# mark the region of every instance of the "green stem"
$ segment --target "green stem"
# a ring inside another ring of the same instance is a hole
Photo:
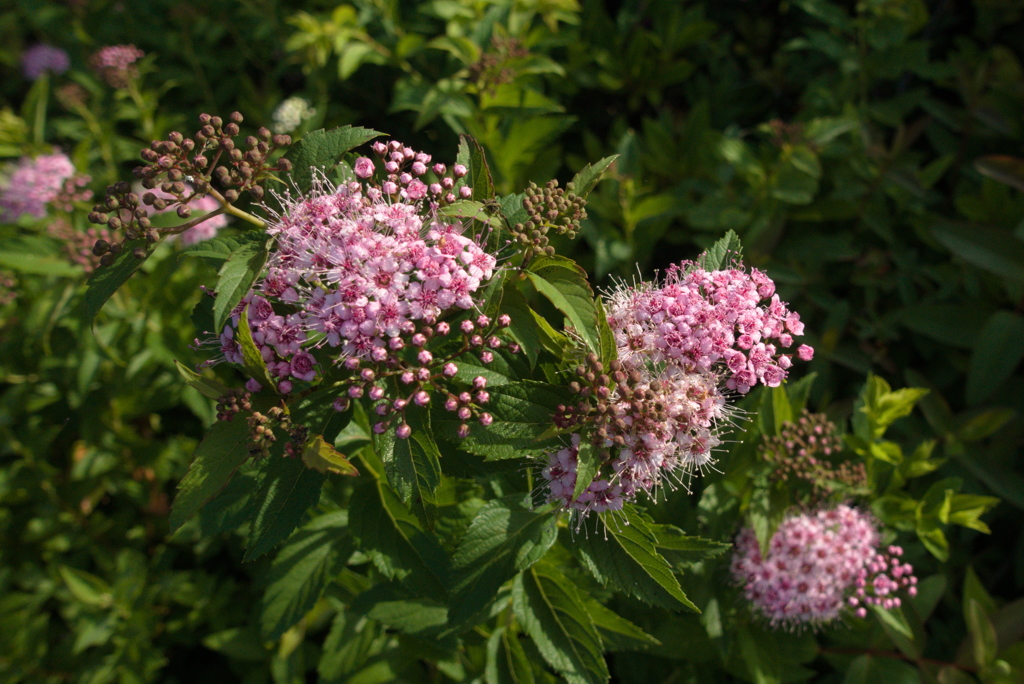
[[[251,223],[260,228],[266,228],[267,223],[261,219],[238,208],[229,203],[217,190],[210,188],[208,192],[211,195],[221,203],[223,212]]]

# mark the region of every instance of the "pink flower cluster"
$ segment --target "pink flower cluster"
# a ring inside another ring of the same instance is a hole
[[[803,334],[804,327],[798,314],[790,311],[777,295],[773,281],[762,271],[753,268],[749,273],[737,268],[710,272],[686,263],[669,268],[665,285],[659,288],[648,285],[623,288],[613,295],[608,306],[608,320],[615,334],[621,360],[641,364],[648,360],[677,366],[688,372],[711,372],[720,362],[726,371],[726,387],[744,394],[759,382],[771,387],[780,386],[792,364],[791,355],[779,352],[793,344],[793,337]],[[795,353],[802,360],[810,360],[814,354],[811,347],[802,344]]]
[[[70,68],[70,58],[64,50],[45,44],[37,44],[25,50],[21,56],[23,74],[28,79],[34,81],[40,78],[44,73],[48,72],[59,75],[64,73]]]
[[[294,381],[311,382],[336,370],[344,376],[336,408],[341,409],[352,399],[369,398],[379,419],[373,430],[382,434],[398,418],[397,436],[405,438],[411,431],[403,415],[409,405],[426,406],[439,391],[446,409],[458,415],[461,435],[468,434],[467,420],[474,417],[487,426],[493,418],[481,409],[489,401],[485,377],[466,378],[465,386],[452,389],[459,371],[454,359],[469,352],[484,364],[492,362],[495,351],[507,345],[498,334],[511,323],[508,317],[469,316],[456,323],[445,321],[475,307],[479,290],[495,274],[496,258],[485,251],[477,240],[465,235],[461,222],[447,222],[436,214],[437,204],[418,191],[415,178],[401,179],[406,166],[418,168],[431,159],[396,142],[374,145],[401,155],[403,162],[389,161],[384,182],[375,184],[365,157],[356,162],[356,174],[364,179],[333,188],[320,178],[309,197],[296,201],[285,199],[286,210],[268,230],[278,245],[254,290],[245,298],[220,336],[220,347],[228,362],[241,362],[240,348],[235,338],[240,315],[248,306],[248,323],[254,340],[282,394],[292,391]],[[444,173],[443,165],[434,165],[435,173]]]
[[[720,444],[719,428],[732,414],[724,396],[720,374],[725,375],[724,387],[745,393],[758,382],[774,387],[781,383],[791,365],[791,355],[778,353],[778,348],[793,345],[793,336],[803,333],[803,323],[780,301],[770,277],[755,269],[748,273],[738,268],[711,272],[688,263],[671,268],[663,287],[646,284],[618,289],[607,301],[608,320],[616,339],[618,359],[611,370],[614,386],[595,385],[584,390],[585,401],[575,406],[559,407],[553,422],[562,429],[594,424],[593,445],[606,456],[589,492],[573,500],[577,447],[571,446],[549,455],[548,466],[541,474],[550,482],[550,499],[579,514],[617,508],[642,492],[651,494],[667,479],[671,487],[713,462],[712,450]],[[808,361],[814,350],[804,345],[796,355]],[[576,432],[573,444],[580,442]]]
[[[138,70],[134,63],[145,56],[144,52],[133,45],[123,45],[105,46],[92,55],[90,63],[94,71],[106,81],[112,88],[126,88],[131,80],[138,76]]]
[[[901,561],[902,550],[898,545],[879,550],[880,537],[875,521],[865,513],[846,504],[835,508],[790,516],[781,523],[770,542],[767,555],[763,557],[753,531],[745,528],[737,538],[731,569],[734,579],[743,586],[745,597],[774,626],[796,627],[821,625],[835,620],[847,609],[859,617],[866,617],[869,604],[893,609],[902,603],[896,592],[904,588],[909,596],[915,596],[917,580],[910,565]]]
[[[62,209],[69,210],[71,201],[91,199],[91,192],[83,188],[90,181],[89,177],[77,175],[72,161],[63,152],[35,157],[22,157],[7,184],[0,192],[0,221],[11,222],[25,214],[38,218],[46,217],[48,204],[53,203]]]
[[[218,231],[228,225],[228,217],[223,214],[218,214],[186,230],[179,237],[183,245],[187,246],[211,239],[217,235]],[[213,197],[209,195],[195,196],[192,187],[186,184],[185,199],[190,199],[185,204],[193,210],[192,216],[206,214],[220,208],[220,203]],[[170,193],[164,192],[159,186],[146,192],[151,192],[158,198],[171,202],[177,202],[177,197]],[[151,206],[143,203],[142,206],[150,216],[171,211],[171,206],[163,210],[158,210]]]

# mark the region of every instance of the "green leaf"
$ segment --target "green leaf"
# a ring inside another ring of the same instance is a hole
[[[383,134],[377,131],[347,125],[336,129],[312,131],[304,135],[302,139],[293,145],[285,156],[294,165],[290,175],[291,182],[300,194],[305,194],[312,188],[314,173],[319,172],[328,175],[349,151]]]
[[[990,664],[995,659],[997,651],[997,641],[996,632],[980,601],[973,599],[967,599],[966,604],[965,619],[971,639],[975,663],[980,667]]]
[[[1024,243],[1005,230],[986,226],[948,223],[943,223],[931,229],[935,238],[956,256],[978,267],[1004,278],[1018,282],[1024,281]]]
[[[569,185],[571,191],[582,198],[586,198],[601,180],[604,174],[607,170],[615,161],[619,155],[613,155],[602,159],[592,164],[588,164],[576,174],[574,176]]]
[[[584,270],[571,260],[560,256],[541,256],[532,261],[527,275],[536,289],[567,317],[590,350],[600,354],[601,350],[601,337],[598,327],[598,308]]]
[[[975,413],[959,420],[954,432],[957,439],[962,442],[967,443],[976,442],[982,440],[998,431],[1016,415],[1016,411],[1008,408],[995,408]]]
[[[236,471],[249,457],[249,429],[244,415],[238,414],[233,420],[216,422],[196,449],[191,466],[179,484],[170,515],[170,527],[172,531],[178,528],[223,489]]]
[[[949,524],[956,524],[980,531],[986,534],[990,534],[991,530],[979,517],[1000,503],[1000,498],[978,495],[956,494],[949,500],[948,520]]]
[[[699,613],[697,608],[684,594],[670,564],[657,550],[658,538],[646,520],[630,505],[614,515],[603,514],[597,515],[598,522],[576,535],[576,549],[588,570],[604,585],[610,585],[648,604],[676,610],[682,606]]]
[[[662,645],[659,641],[645,632],[634,624],[593,599],[589,598],[585,600],[587,611],[598,630],[606,651],[620,651],[645,650],[652,646]]]
[[[326,442],[322,435],[314,435],[305,444],[302,453],[302,460],[306,467],[324,473],[331,473],[349,476],[359,476],[358,470],[348,459],[345,455],[337,451],[330,443]]]
[[[456,162],[467,166],[468,173],[462,182],[472,188],[472,199],[478,201],[485,201],[493,198],[495,193],[491,175],[482,146],[471,136],[463,134],[460,138],[460,143]]]
[[[994,600],[988,592],[974,570],[970,564],[966,569],[964,578],[962,610],[965,616],[969,608],[969,602],[972,600],[976,601],[981,607],[985,616],[990,617],[994,616],[998,608]]]
[[[376,480],[355,489],[349,505],[351,530],[360,550],[364,552],[385,577],[403,582],[419,595],[440,598],[445,598],[449,572],[447,556],[434,535],[423,529],[419,522],[384,482]]]
[[[517,618],[536,645],[544,659],[571,684],[598,684],[608,681],[609,675],[602,653],[601,638],[574,586],[552,566],[539,566],[535,565],[517,576],[513,589],[513,607]]]
[[[258,481],[258,488],[253,500],[254,512],[242,562],[251,561],[266,553],[288,537],[299,524],[309,509],[319,502],[321,488],[325,479],[325,474],[307,468],[301,459],[272,455],[264,459]]]
[[[106,302],[142,265],[155,250],[156,244],[150,244],[144,239],[125,241],[122,251],[114,259],[110,265],[97,268],[89,279],[82,304],[83,310],[87,320],[92,320]],[[141,259],[135,257],[133,251],[140,247],[146,249],[146,256]]]
[[[267,243],[246,243],[231,254],[220,269],[213,308],[214,326],[213,334],[220,334],[232,312],[250,290],[263,268],[268,256]]]
[[[907,639],[914,639],[913,632],[900,608],[886,609],[878,605],[871,604],[869,607],[882,624],[892,630],[897,634]]]
[[[710,271],[721,270],[729,267],[732,263],[742,260],[742,245],[738,236],[733,230],[729,230],[726,234],[700,255],[697,260],[698,265],[705,270]]]
[[[689,536],[677,527],[670,525],[651,525],[651,529],[655,536],[657,547],[668,552],[668,558],[686,562],[693,562],[708,558],[716,557],[732,548],[731,544],[711,540],[696,536]]]
[[[883,437],[887,428],[896,420],[910,414],[917,402],[927,394],[929,390],[924,388],[906,388],[893,391],[885,380],[875,374],[869,374],[867,381],[856,403],[852,421],[855,434],[867,443]]]
[[[441,481],[440,453],[432,435],[429,412],[423,408],[411,407],[404,413],[412,432],[408,439],[398,439],[393,428],[383,434],[374,436],[375,448],[385,467],[386,476],[391,487],[428,529],[432,529],[436,518],[436,500],[435,493]]]
[[[578,499],[588,488],[597,474],[601,464],[601,451],[594,448],[588,434],[583,434],[578,450],[577,476],[573,496],[574,500]]]
[[[183,249],[179,256],[198,257],[203,258],[215,266],[220,262],[226,261],[236,251],[245,244],[265,244],[268,239],[268,235],[261,230],[249,230],[238,235],[228,236],[219,235],[207,240],[201,241]]]
[[[535,680],[530,662],[518,638],[518,633],[509,627],[499,627],[492,632],[487,645],[487,659],[485,671],[485,684],[533,684]]]
[[[253,339],[249,323],[249,309],[248,304],[240,314],[236,340],[240,347],[244,371],[268,390],[275,391],[277,385],[271,377],[265,361]]]
[[[599,338],[600,342],[599,357],[606,369],[610,366],[611,362],[618,360],[618,352],[616,340],[608,322],[606,313],[604,307],[600,298],[596,298],[595,302],[597,310]]]
[[[550,512],[538,513],[531,510],[529,497],[514,495],[490,501],[479,510],[470,525],[452,559],[453,584],[450,619],[452,625],[463,624],[486,607],[504,583],[539,560],[553,544],[557,535],[555,515]]]
[[[88,572],[60,564],[58,570],[66,585],[76,599],[88,605],[106,608],[110,606],[113,600],[111,587],[106,581]]]
[[[56,276],[77,276],[83,273],[82,268],[69,262],[67,257],[58,251],[59,243],[55,240],[41,236],[21,235],[0,240],[0,268],[12,269],[23,273]]]
[[[174,362],[179,372],[189,386],[193,387],[203,395],[209,398],[216,399],[226,394],[230,391],[226,386],[214,379],[204,377],[175,360]]]
[[[966,396],[968,404],[977,405],[986,399],[1014,373],[1024,355],[1024,316],[1008,311],[997,311],[989,319],[979,333],[971,358],[967,379]]]
[[[425,598],[405,599],[376,601],[366,614],[370,618],[400,630],[408,634],[430,636],[436,635],[446,624],[448,611],[446,606],[434,599]],[[374,588],[356,600],[358,601],[378,587]]]
[[[489,460],[496,460],[544,455],[551,447],[560,443],[553,439],[540,439],[552,424],[552,418],[558,405],[569,401],[570,397],[565,389],[543,383],[528,380],[503,385],[490,390],[490,400],[486,408],[495,420],[490,426],[483,426],[474,420],[470,425],[470,434],[460,441],[455,435],[460,422],[452,418],[449,412],[435,414],[434,424],[452,440],[458,440],[459,447],[471,453],[484,456]]]
[[[283,633],[301,620],[313,607],[335,575],[341,571],[352,552],[351,542],[346,533],[348,515],[347,511],[339,511],[315,518],[289,538],[287,545],[279,552],[271,567],[267,588],[261,602],[261,633],[265,640],[276,641]]]
[[[508,331],[519,345],[529,361],[531,369],[536,365],[537,359],[542,346],[542,333],[534,317],[534,313],[530,308],[526,298],[511,279],[504,284],[501,308],[501,312],[507,314],[510,318],[510,325]]]

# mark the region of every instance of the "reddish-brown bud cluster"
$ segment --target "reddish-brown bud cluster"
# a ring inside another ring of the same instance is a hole
[[[549,245],[548,233],[553,230],[557,234],[574,238],[579,230],[580,222],[587,217],[585,209],[586,200],[574,194],[571,184],[567,191],[558,187],[558,180],[551,180],[542,189],[531,182],[525,193],[523,206],[528,215],[528,220],[512,227],[511,232],[515,240],[525,247],[525,258],[527,262],[535,253],[553,255],[555,249]]]
[[[250,443],[249,448],[250,456],[256,458],[269,456],[270,450],[277,440],[274,430],[275,427],[287,432],[291,433],[293,427],[289,415],[286,410],[280,407],[272,407],[264,414],[255,410],[247,420],[250,432]]]
[[[842,441],[836,433],[836,426],[823,414],[812,414],[804,410],[797,422],[783,422],[779,436],[766,437],[760,449],[761,458],[775,465],[774,478],[785,482],[791,477],[805,481],[813,485],[812,498],[818,498],[826,492],[841,488],[858,489],[866,483],[865,464],[835,459],[842,449]]]
[[[250,393],[242,389],[233,389],[218,398],[216,406],[216,416],[217,420],[230,421],[241,411],[251,411],[252,409]]]
[[[517,74],[516,62],[530,56],[529,50],[525,48],[519,40],[511,37],[505,38],[495,35],[492,39],[492,50],[481,55],[480,59],[469,67],[469,80],[476,84],[479,91],[494,95],[498,86],[513,81]]]
[[[126,241],[144,237],[152,243],[159,240],[161,233],[151,227],[148,206],[159,212],[176,207],[176,214],[185,221],[191,217],[190,204],[210,193],[224,204],[234,204],[244,192],[257,203],[265,196],[263,183],[275,173],[291,170],[291,162],[282,158],[271,164],[270,157],[278,150],[292,143],[288,135],[273,135],[266,127],[245,138],[241,147],[236,144],[243,116],[235,111],[226,123],[220,117],[203,114],[198,117],[202,128],[190,139],[177,132],[170,133],[166,140],[155,141],[140,153],[145,165],[134,168],[133,174],[147,190],[159,189],[163,196],[148,191],[140,198],[127,183],[118,183],[108,188],[104,199],[89,215],[90,222],[106,226],[112,230],[124,230]],[[93,252],[101,258],[101,265],[109,264],[122,248],[122,244],[97,241]],[[145,257],[145,249],[135,249],[138,258]],[[173,232],[181,232],[188,224],[173,228]]]

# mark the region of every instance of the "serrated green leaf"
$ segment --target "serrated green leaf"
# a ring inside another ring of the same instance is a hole
[[[574,262],[564,257],[556,256],[541,256],[532,261],[527,275],[538,292],[546,298],[562,313],[567,317],[590,350],[600,354],[601,350],[601,337],[598,321],[598,307],[584,270]]]
[[[452,625],[460,625],[485,608],[505,582],[540,559],[553,544],[556,538],[556,516],[550,512],[538,513],[530,510],[529,501],[521,496],[510,496],[490,501],[479,510],[466,532],[452,560],[453,583],[450,619]]]
[[[339,511],[315,518],[289,538],[287,545],[278,554],[271,567],[267,589],[261,601],[261,632],[264,640],[275,641],[287,630],[300,621],[312,608],[334,576],[341,571],[352,552],[351,542],[346,533],[348,515],[347,511]]]
[[[535,565],[517,576],[513,588],[513,606],[517,619],[534,642],[544,659],[571,684],[600,684],[608,681],[609,675],[603,656],[600,636],[574,586],[553,567]]]
[[[224,488],[235,472],[249,457],[249,429],[244,415],[238,414],[230,421],[218,421],[212,426],[203,440],[197,447],[188,471],[179,484],[170,515],[170,527],[172,531],[178,528]]]
[[[189,386],[193,387],[203,395],[209,398],[216,399],[226,394],[230,391],[226,386],[214,379],[204,377],[175,360],[176,367]]]
[[[682,590],[670,564],[657,550],[657,537],[646,520],[631,506],[626,505],[621,512],[614,515],[603,513],[597,516],[597,521],[576,535],[576,549],[588,570],[604,585],[610,585],[648,604],[675,610],[683,607],[700,612]]]
[[[492,632],[487,645],[487,660],[485,670],[485,684],[533,684],[535,680],[530,662],[519,641],[517,632],[507,627],[499,627]]]
[[[374,436],[375,448],[384,465],[388,482],[392,489],[428,529],[432,529],[436,518],[436,500],[435,493],[441,481],[440,453],[432,435],[429,412],[425,409],[410,407],[405,414],[406,421],[413,431],[407,439],[398,439],[393,428],[383,434]]]
[[[596,162],[587,165],[576,174],[570,182],[572,192],[583,198],[587,197],[600,181],[607,170],[615,161],[619,156],[618,154],[603,158]]]
[[[971,359],[967,377],[966,396],[968,404],[977,405],[986,399],[1011,376],[1024,356],[1024,316],[1008,311],[996,311],[985,324],[978,335]]]
[[[449,573],[449,560],[435,536],[426,530],[384,482],[377,480],[365,484],[354,491],[350,504],[350,527],[359,549],[363,551],[385,577],[403,582],[419,595],[440,598],[445,597]]]
[[[541,438],[552,423],[552,418],[558,405],[566,403],[571,398],[565,389],[544,383],[527,380],[503,385],[490,390],[490,400],[486,408],[495,421],[489,426],[483,426],[475,421],[470,424],[470,434],[464,439],[456,438],[456,431],[461,421],[453,419],[450,412],[435,413],[434,422],[440,432],[453,441],[457,440],[463,450],[494,460],[541,456],[559,441]]]
[[[506,281],[503,288],[501,311],[510,317],[510,324],[508,331],[521,348],[529,361],[531,369],[536,365],[537,359],[542,346],[541,332],[535,320],[526,298],[513,281]]]
[[[700,267],[708,271],[721,270],[727,268],[734,262],[742,259],[742,245],[738,236],[733,230],[729,230],[725,235],[699,256],[697,262]]]
[[[243,562],[251,561],[266,553],[288,537],[300,523],[308,510],[318,503],[325,474],[307,468],[301,459],[272,455],[264,458],[258,480],[258,488],[254,500],[254,509]]]
[[[322,129],[306,133],[301,140],[294,144],[285,156],[294,165],[290,175],[291,182],[301,194],[307,193],[312,186],[314,173],[329,174],[347,152],[383,134],[377,131],[348,125],[330,130]]]
[[[653,646],[661,645],[660,641],[648,634],[631,622],[589,597],[586,601],[586,609],[598,630],[606,651],[620,651],[645,650]]]
[[[302,453],[302,460],[306,467],[324,473],[331,473],[349,476],[359,476],[358,470],[348,459],[345,455],[337,451],[330,443],[326,442],[322,435],[315,435],[308,440],[304,446]]]
[[[232,312],[250,290],[260,274],[268,256],[266,243],[246,243],[231,254],[220,269],[213,309],[214,334],[220,334]]]
[[[206,259],[214,264],[225,261],[242,246],[248,244],[265,244],[268,239],[268,235],[260,230],[249,230],[238,235],[226,236],[219,235],[207,240],[196,243],[183,249],[179,256],[197,257]]]
[[[731,544],[711,540],[696,536],[689,536],[677,527],[670,525],[651,525],[651,529],[655,536],[657,547],[667,553],[669,558],[685,562],[693,562],[708,558],[716,557],[732,548]]]
[[[82,303],[83,311],[87,320],[92,320],[110,297],[137,271],[156,248],[156,244],[150,244],[144,239],[125,241],[122,251],[118,254],[110,265],[97,268],[89,279]],[[147,251],[145,258],[140,259],[135,257],[133,251],[141,246]]]

